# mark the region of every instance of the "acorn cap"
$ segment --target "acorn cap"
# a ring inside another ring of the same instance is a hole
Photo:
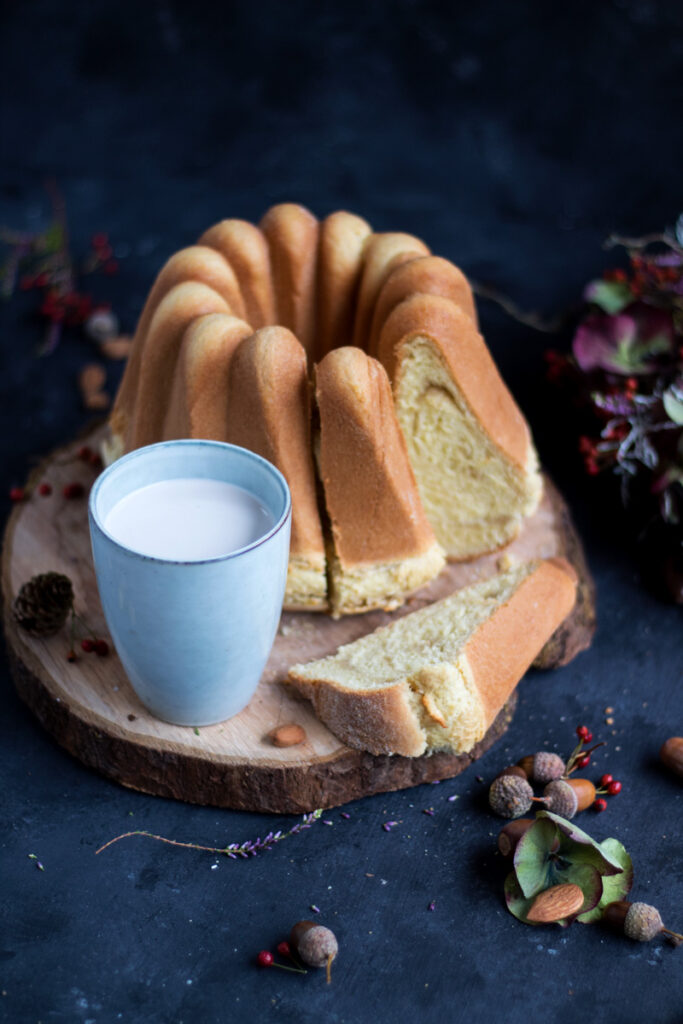
[[[534,754],[533,761],[532,778],[537,784],[542,785],[561,778],[565,774],[566,768],[565,762],[558,754],[547,751],[541,751]]]
[[[528,781],[516,775],[504,775],[494,779],[489,790],[489,803],[493,811],[500,816],[508,818],[518,818],[525,814],[531,807],[533,798],[533,791]]]
[[[653,906],[640,902],[634,902],[629,908],[624,921],[624,932],[627,937],[637,941],[649,941],[663,930],[663,922],[658,910]]]
[[[571,819],[576,814],[578,806],[578,797],[576,791],[565,780],[555,780],[546,785],[543,792],[543,799],[548,809],[564,818]]]

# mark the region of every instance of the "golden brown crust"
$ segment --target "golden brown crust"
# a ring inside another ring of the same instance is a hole
[[[208,246],[196,245],[180,250],[171,256],[159,273],[149,294],[137,325],[132,347],[123,378],[116,396],[110,420],[113,433],[123,436],[128,432],[132,407],[135,403],[139,385],[141,363],[151,322],[160,303],[173,288],[186,282],[200,282],[212,289],[225,301],[225,311],[242,318],[245,312],[244,305],[237,279],[231,267],[222,255]]]
[[[531,439],[527,423],[503,381],[483,339],[468,316],[451,300],[432,295],[415,295],[396,306],[381,329],[377,354],[397,390],[400,386],[402,348],[416,337],[428,338],[441,358],[472,412],[495,445],[525,474],[528,470],[531,447]]]
[[[367,349],[376,300],[385,281],[394,268],[418,256],[429,255],[430,250],[420,239],[408,234],[396,232],[374,233],[365,247],[355,317],[353,344],[363,350]]]
[[[270,326],[259,330],[237,346],[230,370],[227,403],[227,441],[248,448],[275,464],[287,479],[292,496],[292,527],[290,555],[302,557],[325,573],[324,545],[316,494],[316,485],[310,438],[310,403],[305,352],[295,336],[284,327]]]
[[[337,556],[342,567],[389,562],[424,553],[435,544],[434,534],[424,514],[402,435],[396,418],[389,380],[381,365],[357,348],[345,347],[331,351],[316,368],[316,397],[320,418],[320,445],[319,468]]]
[[[372,233],[370,225],[360,217],[342,210],[328,216],[320,225],[318,267],[316,336],[314,357],[317,362],[334,348],[352,344],[355,301],[360,280],[363,250]]]
[[[227,441],[227,404],[226,395],[231,360],[239,343],[252,334],[252,327],[244,321],[226,314],[214,313],[198,317],[191,322],[184,333],[176,366],[173,385],[165,421],[162,439],[194,438]]]
[[[425,753],[426,741],[410,699],[410,687],[404,682],[378,690],[356,691],[347,690],[332,682],[323,681],[311,683],[291,670],[286,682],[312,702],[316,714],[343,742],[356,749],[364,749],[375,755],[396,754],[415,758]]]
[[[563,559],[556,558],[543,561],[522,581],[509,600],[477,629],[465,646],[462,653],[480,693],[486,712],[487,727],[491,724],[542,647],[574,607],[576,596],[577,576],[570,564]]]
[[[315,333],[315,300],[317,257],[319,225],[317,219],[304,207],[291,203],[284,203],[270,208],[261,220],[260,226],[268,242],[275,300],[275,316],[276,322],[292,331],[300,341],[307,353],[312,353]]]
[[[234,270],[243,298],[245,309],[244,318],[256,329],[275,322],[275,308],[268,246],[261,229],[246,221],[237,219],[226,219],[212,226],[199,238],[199,244],[213,248],[222,254]]]
[[[125,451],[160,441],[175,372],[179,349],[186,329],[195,318],[211,313],[231,313],[228,305],[215,290],[198,281],[185,281],[169,291],[161,301],[153,317],[146,335],[142,340],[142,356],[140,360],[137,386],[133,388],[134,406],[129,412],[125,437]]]
[[[459,268],[449,261],[438,256],[424,256],[412,259],[393,268],[386,280],[378,296],[374,311],[368,349],[370,354],[377,355],[378,346],[381,329],[393,309],[403,301],[415,294],[426,294],[437,295],[455,302],[477,327],[477,316],[472,292],[466,277]]]

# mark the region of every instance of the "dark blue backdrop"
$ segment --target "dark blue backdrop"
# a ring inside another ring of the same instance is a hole
[[[52,2],[6,3],[0,27],[2,92],[0,222],[18,228],[39,224],[47,212],[42,180],[53,175],[66,195],[75,251],[83,253],[93,230],[107,230],[122,257],[120,274],[97,285],[131,330],[154,273],[166,257],[224,215],[255,219],[275,200],[300,200],[320,216],[342,206],[363,214],[377,228],[413,231],[478,279],[493,281],[522,305],[556,311],[575,300],[583,282],[608,262],[599,245],[609,231],[640,232],[673,223],[681,207],[682,15],[676,5],[653,0],[559,3],[314,3]],[[99,843],[132,826],[205,843],[241,841],[284,823],[259,816],[185,806],[128,792],[88,772],[54,745],[15,697],[3,663],[1,983],[0,1018],[9,1022],[217,1022],[268,1014],[279,1021],[536,1021],[683,1022],[683,950],[631,944],[599,928],[526,929],[507,914],[502,901],[502,871],[493,850],[499,822],[488,815],[476,769],[454,782],[359,802],[310,831],[253,861],[233,863],[136,839],[94,858]],[[556,674],[532,674],[522,685],[519,713],[506,739],[479,763],[486,780],[511,759],[545,746],[567,750],[580,720],[604,735],[604,707],[615,706],[615,734],[596,762],[624,780],[624,792],[587,825],[598,837],[617,835],[634,855],[637,897],[656,903],[673,926],[683,927],[682,786],[658,768],[655,751],[666,736],[683,732],[680,611],[660,604],[640,588],[620,532],[617,506],[597,508],[591,484],[583,479],[557,404],[544,389],[541,354],[548,341],[482,303],[482,327],[536,433],[542,456],[571,500],[598,583],[600,626],[593,649]],[[73,335],[48,359],[34,357],[39,333],[30,292],[0,308],[0,380],[2,495],[25,475],[32,458],[67,440],[84,422],[73,379],[91,350]],[[333,983],[253,968],[254,953],[276,942],[315,903],[342,943]],[[389,817],[402,823],[388,834],[380,827]],[[26,855],[34,852],[46,867],[41,873]]]

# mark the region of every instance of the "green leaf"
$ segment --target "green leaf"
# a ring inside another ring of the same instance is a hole
[[[680,390],[676,388],[672,385],[664,391],[662,398],[665,411],[670,420],[679,425],[683,425],[683,397]]]
[[[524,897],[531,898],[548,886],[549,856],[557,838],[558,832],[556,825],[548,820],[538,818],[519,841],[515,850],[513,863],[516,877]]]
[[[610,853],[609,848],[604,849],[586,833],[571,822],[549,811],[542,811],[537,813],[537,818],[548,818],[557,825],[560,833],[560,855],[577,863],[586,863],[593,866],[603,875],[610,875],[619,874],[624,870],[619,861]],[[570,840],[569,844],[563,836]]]
[[[587,293],[591,301],[601,308],[604,312],[613,315],[618,313],[633,301],[633,295],[628,284],[624,282],[614,282],[599,280],[591,283]]]
[[[582,923],[591,923],[600,919],[606,906],[611,903],[625,898],[632,886],[633,880],[633,867],[631,858],[623,845],[617,839],[608,838],[600,844],[601,850],[613,859],[618,860],[622,867],[622,873],[614,876],[602,878],[603,892],[598,904],[592,909],[581,913],[576,919]]]
[[[538,922],[531,922],[527,920],[527,915],[533,903],[534,898],[526,898],[524,895],[518,882],[514,871],[507,876],[504,885],[504,890],[507,909],[519,920],[525,924],[535,926]]]

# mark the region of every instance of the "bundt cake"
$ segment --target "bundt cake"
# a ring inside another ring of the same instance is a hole
[[[335,212],[321,222],[295,203],[271,207],[258,227],[241,220],[225,220],[205,231],[197,244],[175,253],[161,270],[142,311],[128,363],[113,407],[105,453],[108,462],[131,449],[161,440],[186,436],[233,441],[265,455],[285,473],[293,495],[293,533],[285,608],[330,610],[335,615],[396,606],[440,571],[444,558],[467,559],[507,544],[540,500],[541,480],[527,425],[501,379],[478,331],[475,307],[467,280],[453,264],[432,254],[421,240],[405,233],[374,233],[363,219],[347,212]]]

